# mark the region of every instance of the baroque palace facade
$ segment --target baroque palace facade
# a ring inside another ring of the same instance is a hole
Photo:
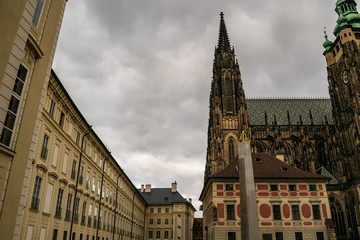
[[[0,5],[0,31],[2,38],[0,42],[0,199],[0,239],[72,239],[76,240],[113,239],[150,239],[145,225],[149,204],[132,182],[91,127],[78,109],[52,69],[52,63],[67,0],[20,0],[15,3],[11,0],[1,0]],[[191,239],[191,228],[195,210],[190,201],[185,199],[175,190],[183,207],[168,206],[169,211],[177,214],[169,217],[182,216],[188,221],[175,222],[183,231],[178,239]],[[164,229],[159,229],[161,238],[153,237],[159,239],[168,239],[175,229],[167,229],[167,236]],[[156,212],[152,217],[160,218]]]
[[[326,36],[324,55],[326,59],[327,65],[330,99],[299,99],[295,98],[289,99],[282,98],[276,99],[246,99],[244,92],[239,65],[235,57],[234,49],[230,43],[222,13],[221,16],[218,42],[215,52],[215,58],[213,64],[213,78],[211,84],[208,136],[208,144],[205,171],[205,182],[213,175],[222,171],[237,157],[237,144],[247,137],[251,143],[253,152],[264,152],[283,158],[285,162],[302,170],[324,174],[330,177],[331,181],[326,185],[329,199],[332,218],[335,224],[337,237],[347,239],[358,239],[360,230],[360,194],[359,190],[360,184],[360,75],[359,67],[360,61],[360,15],[356,9],[356,2],[352,0],[337,0],[335,10],[339,16],[334,31],[335,38],[334,42],[329,41]]]

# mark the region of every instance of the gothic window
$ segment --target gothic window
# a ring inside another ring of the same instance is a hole
[[[229,149],[229,163],[233,161],[235,159],[234,144],[233,140],[230,140],[229,143],[228,147]]]
[[[231,96],[233,95],[232,86],[232,82],[230,78],[229,77],[228,75],[225,79],[225,95],[227,96]]]
[[[338,201],[334,201],[336,202],[332,203],[330,208],[331,210],[331,215],[336,227],[336,233],[337,237],[347,236],[346,235],[346,229],[345,224],[343,211],[341,205],[340,207],[340,203]],[[331,202],[331,199],[330,200]]]
[[[224,96],[224,102],[226,109],[227,112],[232,112],[233,110],[233,90],[232,81],[230,77],[228,76],[225,77]]]

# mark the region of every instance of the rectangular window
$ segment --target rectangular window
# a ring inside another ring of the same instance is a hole
[[[292,205],[291,208],[292,210],[293,220],[300,220],[300,216],[299,207],[298,205]]]
[[[160,238],[161,237],[161,233],[158,229],[156,232],[156,238]]]
[[[281,214],[280,205],[273,205],[273,214],[274,220],[281,220]]]
[[[62,203],[63,193],[64,190],[60,188],[59,188],[57,201],[56,206],[55,216],[60,217],[61,217],[61,212],[62,208],[61,207]]]
[[[166,218],[165,220],[165,224],[168,225],[169,223],[169,219]]]
[[[37,3],[34,14],[33,18],[32,23],[35,27],[37,27],[39,22],[41,13],[44,5],[45,0],[38,0]]]
[[[100,195],[100,180],[98,180],[97,189],[97,195]]]
[[[83,139],[83,144],[82,142],[83,146],[82,144],[82,149],[85,153],[86,152],[87,140],[85,139]]]
[[[56,240],[57,240],[58,230],[59,229],[54,229],[53,232],[53,238],[51,239]]]
[[[86,210],[86,206],[87,202],[85,201],[83,201],[82,212],[81,220],[81,224],[85,224],[85,218]]]
[[[40,232],[40,236],[39,240],[45,240],[46,232],[46,228],[41,228]]]
[[[63,163],[62,171],[66,176],[67,168],[67,163],[69,158],[69,154],[67,153],[65,153]]]
[[[283,232],[276,232],[275,235],[276,240],[283,240]]]
[[[20,64],[17,75],[13,90],[13,94],[11,97],[9,104],[7,113],[5,117],[5,120],[2,132],[0,138],[0,143],[9,146],[14,128],[15,124],[16,117],[22,93],[23,87],[25,83],[26,77],[28,70],[21,64]]]
[[[92,211],[92,204],[89,205],[88,216],[88,226],[91,226],[92,220],[91,221]]]
[[[296,185],[289,185],[289,191],[296,191]]]
[[[165,212],[168,213],[169,213],[169,208],[165,208]]]
[[[92,146],[90,146],[89,151],[89,157],[92,158],[92,153],[93,149]]]
[[[270,190],[273,191],[278,191],[278,185],[270,185]]]
[[[227,220],[235,220],[235,216],[234,205],[226,205],[227,213]]]
[[[161,208],[158,208],[158,213],[161,213]]]
[[[93,176],[92,183],[92,192],[95,192],[96,185],[95,184],[95,176]]]
[[[70,137],[72,134],[73,125],[71,121],[69,121],[68,128],[68,133]]]
[[[53,189],[53,185],[54,184],[48,183],[46,194],[44,208],[43,212],[44,211],[46,213],[50,213],[51,202]]]
[[[309,185],[309,191],[316,191],[316,185]]]
[[[86,186],[85,184],[86,189],[88,189],[90,184],[89,177],[90,179],[90,171],[87,171],[86,180]]]
[[[153,224],[153,218],[150,218],[149,220],[149,224]]]
[[[319,205],[312,205],[313,214],[314,220],[320,220],[321,218],[320,209]]]
[[[42,178],[38,176],[36,176],[34,188],[32,199],[31,206],[30,208],[34,210],[38,210],[39,206],[39,200],[40,202],[39,195],[39,194],[41,186]]]
[[[67,231],[64,231],[63,238],[63,240],[67,240]]]
[[[73,194],[69,193],[68,196],[66,208],[66,211],[65,220],[70,220],[70,211],[71,207],[72,195]]]
[[[48,150],[47,146],[48,147],[49,136],[46,134],[45,133],[43,141],[42,148],[40,156],[44,159],[46,160],[47,158]]]
[[[169,234],[167,233],[169,233],[166,229],[164,232],[164,238],[167,239],[169,238]]]
[[[75,180],[76,174],[76,164],[77,164],[76,160],[73,160],[73,162],[71,176],[72,179]]]
[[[225,190],[228,191],[233,191],[233,184],[226,184],[225,186]]]
[[[322,232],[316,232],[316,240],[324,240],[324,233]]]
[[[94,162],[97,163],[98,154],[99,153],[95,152],[94,157]]]
[[[31,225],[28,225],[26,237],[26,240],[32,240],[33,228],[35,226]]]
[[[55,111],[56,102],[52,99],[51,98],[51,102],[49,112],[50,115],[53,116]]]
[[[153,231],[151,230],[149,230],[149,238],[151,238],[152,240],[153,236]]]
[[[153,213],[154,209],[152,208],[150,208],[150,213]]]
[[[53,156],[52,162],[52,166],[56,167],[57,165],[58,158],[59,154],[59,148],[60,148],[58,144],[55,144]]]
[[[295,240],[303,240],[302,232],[295,232]]]
[[[65,118],[65,114],[61,111],[60,110],[61,114],[60,112],[59,126],[63,127]]]
[[[80,141],[80,133],[78,130],[76,138],[76,144],[79,145]]]
[[[83,182],[83,173],[84,167],[82,166],[80,166],[80,169],[79,176],[80,174],[79,179],[79,184],[82,184]]]
[[[157,224],[161,224],[161,219],[159,217],[157,220]]]
[[[79,213],[78,215],[79,211],[79,206],[80,198],[76,198],[75,200],[75,204],[74,209],[75,207],[74,211],[75,209],[74,214],[74,221],[77,222],[78,222],[78,217]]]
[[[236,240],[236,233],[234,232],[228,232],[228,240]]]

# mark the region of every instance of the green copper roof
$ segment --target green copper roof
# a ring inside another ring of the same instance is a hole
[[[250,125],[265,125],[265,111],[268,119],[268,124],[271,125],[275,123],[275,118],[278,125],[288,125],[288,119],[290,116],[290,121],[292,125],[298,125],[302,121],[304,125],[310,125],[312,116],[314,126],[317,125],[325,124],[325,115],[329,124],[333,124],[332,117],[332,108],[330,99],[318,98],[262,98],[258,99],[246,99],[249,121]]]
[[[335,27],[333,32],[335,36],[338,36],[340,30],[346,27],[359,28],[360,28],[360,16],[356,8],[357,3],[353,0],[339,0],[336,2],[336,6],[335,10],[339,16],[337,20],[337,24]]]
[[[327,52],[331,47],[332,45],[332,42],[328,40],[328,36],[327,36],[325,31],[324,30],[325,36],[325,43],[324,41],[323,46]]]

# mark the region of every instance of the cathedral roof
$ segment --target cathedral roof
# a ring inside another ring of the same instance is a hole
[[[265,179],[286,179],[297,180],[301,179],[306,180],[316,180],[316,179],[325,181],[329,179],[329,177],[300,170],[284,162],[277,158],[265,153],[252,153],[253,161],[253,169],[255,181]],[[238,178],[239,174],[238,169],[238,161],[233,161],[222,171],[217,173],[210,176],[210,178]]]
[[[265,111],[266,113],[269,125],[274,125],[276,120],[277,125],[289,125],[289,117],[291,125],[297,125],[302,123],[305,125],[311,125],[311,117],[312,117],[314,125],[326,124],[325,115],[329,124],[333,124],[332,117],[332,108],[330,99],[322,98],[256,98],[252,99],[246,99],[249,122],[250,125],[265,125]]]

